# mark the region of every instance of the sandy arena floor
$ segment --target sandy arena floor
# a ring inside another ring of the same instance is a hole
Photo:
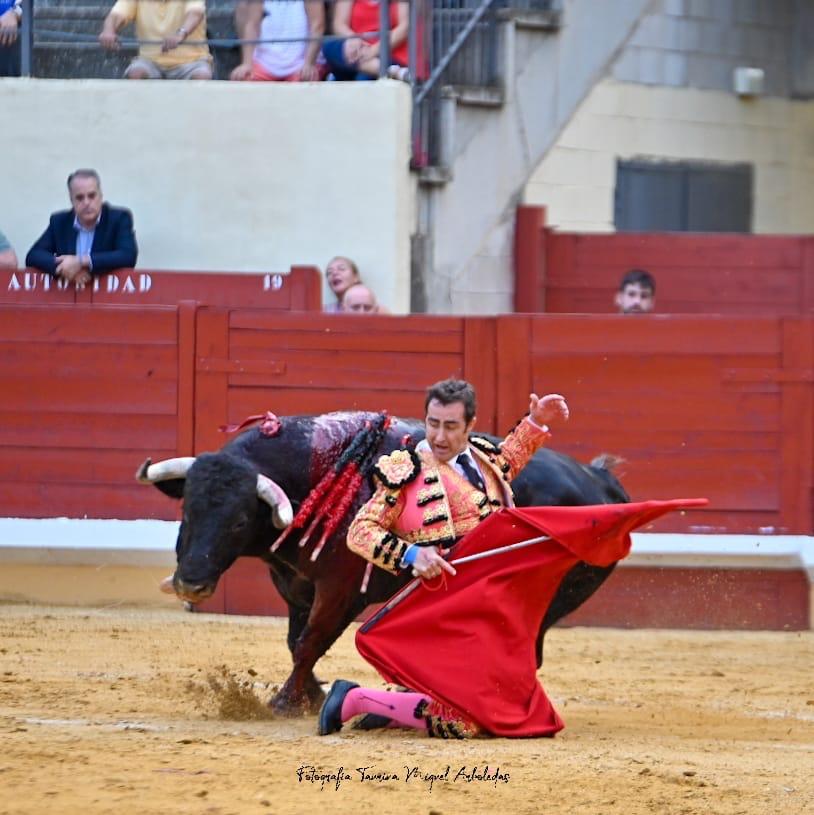
[[[69,609],[0,605],[0,813],[140,813],[301,813],[334,812],[387,814],[560,813],[639,815],[645,813],[814,813],[814,633],[719,633],[558,629],[549,635],[542,681],[567,724],[555,739],[445,742],[401,731],[370,733],[348,730],[323,739],[315,736],[315,717],[273,720],[258,701],[286,677],[288,661],[282,620],[119,609]],[[376,684],[377,676],[357,655],[349,632],[317,668],[324,681],[339,676]],[[319,776],[341,773],[340,782],[309,780],[308,765]]]

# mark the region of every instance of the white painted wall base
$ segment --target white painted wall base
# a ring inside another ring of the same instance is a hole
[[[0,518],[0,601],[42,602],[93,605],[116,603],[159,605],[175,602],[173,598],[158,594],[158,583],[175,565],[174,549],[178,526],[176,522],[149,520],[132,521],[58,518],[50,519],[20,519]],[[634,532],[632,553],[620,565],[624,567],[684,568],[750,570],[759,569],[785,569],[806,571],[811,589],[811,609],[814,613],[814,537],[806,536],[657,534]]]

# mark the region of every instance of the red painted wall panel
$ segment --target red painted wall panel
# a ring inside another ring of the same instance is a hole
[[[612,315],[507,315],[494,318],[412,317],[343,317],[194,305],[133,307],[78,303],[70,305],[0,305],[0,515],[27,517],[177,518],[177,504],[131,478],[139,462],[220,447],[227,440],[217,427],[269,409],[283,415],[343,409],[386,409],[400,416],[421,416],[426,385],[445,376],[467,376],[480,389],[479,429],[505,433],[526,408],[529,390],[564,392],[572,406],[572,421],[556,431],[552,445],[585,461],[604,451],[625,457],[618,472],[635,499],[708,496],[712,504],[706,510],[668,516],[651,528],[655,531],[786,532],[812,534],[814,318],[663,316],[627,319]],[[765,627],[749,607],[750,596],[781,610],[768,628],[799,624],[797,578],[768,573],[746,593],[728,585],[729,573],[716,578],[734,598],[713,624]],[[279,602],[265,574],[249,564],[236,567],[208,607],[242,612],[278,609]],[[644,607],[625,619],[650,624]],[[636,589],[619,598],[619,609],[630,605]]]
[[[809,628],[809,586],[805,572],[801,570],[745,570],[625,567],[616,569],[597,593],[582,606],[564,620],[565,625],[594,625],[625,628],[673,628],[775,630],[805,630]]]
[[[177,454],[177,379],[178,361],[177,310],[173,307],[143,307],[74,305],[17,305],[0,304],[0,381],[2,385],[2,428],[0,432],[0,515],[32,517],[175,517],[174,509],[139,487],[132,478],[137,466],[148,454],[158,457]]]
[[[572,234],[546,228],[544,207],[518,207],[516,223],[515,254],[516,290],[526,294],[515,306],[517,311],[556,313],[590,313],[609,314],[615,312],[613,297],[623,274],[631,268],[643,268],[655,275],[657,313],[789,315],[814,313],[814,239],[806,236],[664,233]]]

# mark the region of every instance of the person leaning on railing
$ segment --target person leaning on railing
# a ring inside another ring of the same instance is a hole
[[[336,0],[332,22],[333,34],[342,39],[330,40],[323,45],[323,53],[336,80],[355,80],[374,79],[380,75],[379,42],[377,38],[353,36],[379,31],[379,0]],[[405,0],[392,0],[390,7],[390,62],[387,73],[392,78],[408,80],[408,53],[409,3]]]
[[[21,0],[0,0],[0,77],[20,76],[20,40],[18,33],[23,12]]]
[[[78,169],[68,176],[67,185],[72,208],[51,214],[48,226],[26,255],[26,266],[38,269],[81,289],[96,277],[119,268],[135,267],[138,253],[131,211],[125,208],[111,206],[104,201],[99,175],[94,169]]]
[[[325,29],[325,9],[323,0],[290,0],[284,3],[277,0],[254,1],[241,5],[243,27],[239,32],[242,39],[250,41],[242,45],[242,62],[231,73],[231,80],[278,81],[318,81],[324,78],[327,70],[320,52],[321,39]],[[236,28],[239,25],[236,12]],[[265,40],[257,44],[251,41]]]
[[[138,55],[127,67],[124,76],[129,79],[213,79],[212,58],[207,44],[205,6],[204,0],[172,0],[168,2],[139,2],[135,0],[117,0],[104,22],[99,41],[103,48],[114,50],[119,48],[118,31],[131,22],[135,21],[137,38],[142,44]],[[182,44],[189,39],[193,44]]]

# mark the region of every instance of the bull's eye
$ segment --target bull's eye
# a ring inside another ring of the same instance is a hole
[[[245,530],[248,525],[248,521],[246,517],[242,517],[234,522],[232,526],[232,531],[237,533]]]

